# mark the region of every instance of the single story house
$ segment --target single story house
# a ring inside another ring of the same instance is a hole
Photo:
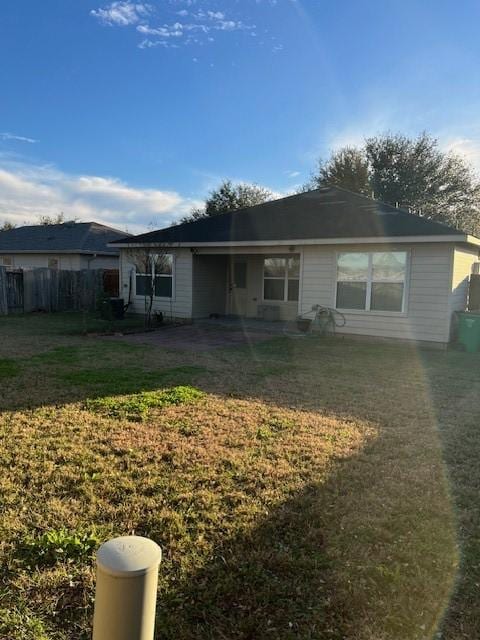
[[[447,343],[451,335],[453,311],[466,309],[469,277],[479,257],[480,239],[440,223],[416,216],[406,211],[337,187],[330,186],[212,217],[124,239],[111,244],[120,250],[120,295],[131,300],[132,311],[142,313],[145,306],[145,279],[154,278],[155,290],[153,309],[178,318],[203,318],[215,314],[233,314],[239,317],[293,319],[319,305],[339,310],[344,314],[347,324],[337,330],[343,333],[439,343]]]
[[[78,223],[74,221],[60,224],[24,226],[8,230],[0,231],[0,266],[4,266],[8,269],[23,269],[46,268],[66,270],[97,269],[118,269],[119,263],[119,250],[109,246],[110,242],[124,238],[129,234],[95,222]]]

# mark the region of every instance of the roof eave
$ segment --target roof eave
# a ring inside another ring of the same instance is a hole
[[[109,243],[109,246],[121,249],[127,249],[148,247],[169,248],[220,247],[255,246],[324,245],[355,244],[384,244],[407,243],[466,243],[480,247],[480,239],[467,234],[447,234],[443,235],[428,235],[394,236],[351,237],[339,238],[317,238],[278,240],[262,240],[206,242],[154,242],[156,241],[121,243]]]
[[[475,246],[480,247],[480,239],[475,236],[468,234],[465,235],[466,239],[465,242],[468,244],[474,245]]]

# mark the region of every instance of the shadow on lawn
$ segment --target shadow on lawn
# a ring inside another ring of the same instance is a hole
[[[144,347],[127,345],[120,343],[106,343],[90,338],[88,345],[62,346],[25,358],[9,359],[0,359],[0,378],[3,388],[0,409],[5,410],[33,409],[39,406],[64,404],[102,397],[132,394],[166,388],[170,386],[190,384],[206,373],[206,368],[199,364],[190,364],[182,362],[166,362],[160,358],[156,362]]]
[[[325,526],[325,487],[312,485],[289,500],[272,509],[261,523],[252,530],[230,541],[220,541],[210,563],[166,595],[160,594],[157,637],[167,640],[225,639],[279,638],[283,639],[344,638],[342,629],[353,613],[339,606],[338,598],[334,598],[334,587],[326,553]]]
[[[480,418],[480,383],[478,375],[472,375],[474,371],[480,372],[478,361],[471,359],[472,369],[443,371],[444,376],[438,376],[437,397],[437,410],[439,418],[439,434],[443,450],[443,455],[448,471],[452,496],[455,505],[457,532],[461,552],[459,573],[455,591],[443,624],[441,640],[453,640],[470,639],[480,637],[480,490],[480,436],[479,432]],[[457,401],[453,403],[449,402],[452,392],[456,395]]]
[[[435,518],[431,512],[423,522],[413,522],[408,515],[400,492],[384,508],[384,514],[379,514],[379,505],[372,504],[369,513],[357,483],[369,453],[369,447],[359,455],[340,461],[324,484],[309,484],[300,492],[272,509],[258,525],[231,540],[223,540],[220,534],[213,556],[203,568],[174,582],[165,590],[160,590],[156,638],[164,640],[249,640],[269,638],[276,640],[351,640],[381,638],[392,640],[421,638],[433,640],[447,605],[454,577],[454,546],[449,503],[443,504]],[[161,541],[162,533],[147,525],[140,532]],[[168,547],[164,563],[178,563],[178,559],[168,557]],[[404,540],[405,547],[400,553],[395,542]],[[403,491],[415,491],[415,486],[402,486]]]

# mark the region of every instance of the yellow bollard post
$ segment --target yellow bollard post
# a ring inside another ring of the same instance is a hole
[[[159,565],[161,560],[161,549],[154,541],[138,536],[125,536],[110,540],[103,544],[97,552],[97,576],[93,628],[93,640],[153,640]]]

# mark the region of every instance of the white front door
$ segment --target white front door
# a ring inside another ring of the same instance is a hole
[[[230,262],[229,269],[229,313],[238,316],[247,316],[247,258],[232,258]]]

